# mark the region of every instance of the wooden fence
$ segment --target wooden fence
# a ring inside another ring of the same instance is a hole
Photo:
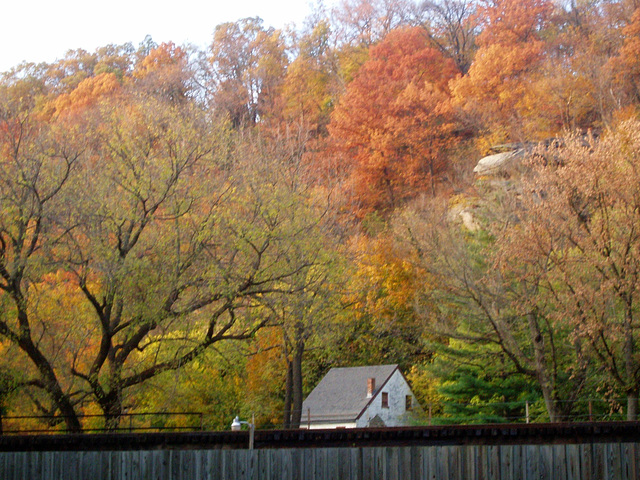
[[[640,478],[640,443],[597,443],[542,445],[506,445],[406,446],[339,448],[231,449],[206,449],[103,451],[62,451],[0,452],[0,480],[11,480],[266,480],[407,480],[411,479],[478,480],[554,480],[636,480]]]

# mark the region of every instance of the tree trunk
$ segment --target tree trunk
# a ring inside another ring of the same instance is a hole
[[[545,404],[549,418],[549,421],[553,423],[559,421],[558,416],[556,409],[556,405],[555,401],[553,397],[553,390],[546,385],[542,385],[541,381],[541,388]]]
[[[432,196],[434,198],[436,197],[435,178],[434,176],[433,159],[430,159],[429,162],[430,183],[430,184]]]
[[[20,289],[18,282],[16,281],[16,285],[11,293],[17,308],[17,318],[20,329],[20,334],[17,340],[17,345],[30,359],[38,370],[44,385],[44,390],[49,394],[51,399],[63,417],[67,430],[73,433],[80,433],[82,428],[74,408],[68,395],[65,394],[61,387],[56,374],[51,364],[38,347],[32,340],[27,303],[25,298]]]
[[[638,417],[638,411],[639,405],[638,392],[627,393],[627,421],[636,421]]]
[[[293,379],[292,362],[287,359],[286,362],[287,367],[286,376],[285,391],[283,419],[283,428],[287,429],[291,428],[291,424],[292,418],[291,419],[292,399]]]
[[[302,361],[304,350],[304,341],[299,341],[296,346],[292,361],[292,405],[291,428],[300,428],[302,413],[303,394],[302,381]]]
[[[626,304],[625,318],[623,326],[625,338],[624,345],[624,351],[625,371],[628,383],[636,383],[635,378],[635,373],[637,370],[637,363],[635,359],[636,350],[634,338],[633,317],[633,299],[630,294],[625,298]],[[637,385],[632,385],[632,390],[627,392],[627,420],[636,420],[638,415],[638,396]]]
[[[72,433],[82,433],[82,427],[75,411],[71,403],[66,395],[58,387],[57,394],[54,394],[54,397],[57,397],[56,403],[60,409],[61,413],[63,416],[67,430]]]
[[[122,413],[122,400],[120,392],[113,390],[98,402],[103,412],[105,424],[104,427],[106,431],[112,432],[117,430],[120,424]]]
[[[63,418],[68,431],[74,433],[78,433],[82,431],[82,427],[72,404],[69,398],[63,391],[58,381],[56,374],[48,361],[36,346],[32,343],[30,338],[25,338],[20,340],[20,346],[33,362],[37,368],[45,385],[45,389],[49,394],[55,405],[59,410]]]
[[[542,392],[545,404],[549,417],[549,422],[554,422],[558,421],[557,410],[553,392],[554,388],[551,380],[548,374],[546,364],[544,338],[539,326],[537,316],[533,311],[527,314],[532,344],[534,349],[534,357],[536,376]]]

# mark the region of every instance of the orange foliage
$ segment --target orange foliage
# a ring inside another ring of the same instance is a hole
[[[452,91],[457,104],[483,127],[488,128],[493,136],[493,141],[526,140],[535,139],[539,126],[527,124],[538,116],[537,112],[546,108],[545,93],[541,92],[537,83],[542,77],[540,68],[544,55],[545,43],[539,38],[551,9],[551,4],[546,0],[494,0],[485,2],[479,12],[485,23],[485,28],[478,39],[479,49],[467,75],[452,82]]]
[[[509,45],[539,40],[538,34],[545,25],[553,9],[553,4],[548,0],[483,0],[478,10],[478,16],[485,28],[478,38],[478,45],[485,46],[496,44],[502,44]]]
[[[66,366],[72,364],[77,368],[88,369],[99,346],[99,338],[96,334],[98,326],[93,320],[91,307],[78,288],[78,281],[75,275],[62,270],[44,274],[39,282],[34,284],[34,288],[38,291],[38,301],[33,303],[30,310],[35,325],[46,325],[42,332],[38,332],[41,346],[46,346],[45,350],[52,353],[54,367],[59,370],[59,378],[69,382],[74,381],[72,377],[66,377]]]
[[[157,48],[153,49],[136,67],[133,73],[134,78],[141,82],[146,89],[174,100],[184,97],[188,89],[187,84],[187,79],[189,75],[188,68],[188,56],[185,50],[171,42],[160,44]]]
[[[636,101],[640,99],[640,7],[634,11],[630,24],[623,31],[624,39],[624,43],[620,49],[618,56],[612,58],[609,63],[609,67],[614,74],[616,82],[620,85],[622,89]]]
[[[153,50],[137,65],[133,74],[135,78],[142,79],[154,73],[173,68],[180,68],[186,64],[187,58],[187,54],[182,48],[177,46],[172,42],[163,43]]]
[[[255,339],[258,351],[249,357],[246,366],[246,386],[249,393],[249,399],[257,413],[262,416],[282,411],[282,405],[279,395],[284,389],[285,374],[287,370],[285,359],[282,349],[282,330],[273,328],[260,330]],[[277,425],[283,420],[277,415],[270,418],[262,418],[264,422]]]
[[[54,108],[58,116],[67,116],[79,113],[96,104],[102,98],[116,93],[120,89],[121,84],[114,73],[103,73],[96,76],[85,79],[70,93],[61,95],[54,101]]]
[[[449,103],[448,82],[458,73],[454,63],[429,45],[428,40],[418,28],[393,31],[383,42],[371,49],[370,58],[361,69],[334,112],[329,130],[334,139],[337,151],[343,155],[348,187],[353,193],[360,205],[360,214],[373,210],[388,210],[433,185],[435,180],[442,177],[448,168],[442,153],[450,141],[453,131],[453,112]]]

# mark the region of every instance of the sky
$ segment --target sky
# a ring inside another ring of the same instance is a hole
[[[91,53],[101,46],[131,42],[135,47],[149,34],[156,43],[171,41],[179,45],[191,43],[203,49],[210,43],[215,25],[247,17],[260,16],[266,25],[280,28],[292,23],[300,27],[315,3],[308,0],[113,0],[99,2],[90,0],[14,0],[4,2],[2,9],[3,22],[0,31],[0,72],[4,72],[24,61],[33,62],[52,62],[63,57],[68,50],[83,49]]]

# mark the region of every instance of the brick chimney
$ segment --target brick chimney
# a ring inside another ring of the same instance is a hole
[[[368,378],[367,381],[367,398],[372,398],[375,390],[375,378]]]

